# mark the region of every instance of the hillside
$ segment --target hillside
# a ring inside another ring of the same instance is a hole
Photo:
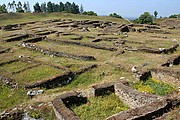
[[[167,22],[171,19],[157,20],[158,25],[137,24],[133,24],[123,19],[107,17],[78,15],[63,13],[39,13],[27,13],[19,14],[12,13],[10,14],[0,14],[0,96],[0,119],[22,119],[39,118],[52,120],[53,119],[71,119],[76,120],[80,119],[84,120],[105,119],[111,120],[116,119],[143,119],[147,118],[152,119],[163,119],[163,120],[180,118],[179,109],[180,99],[179,95],[180,81],[180,48],[179,44],[180,42],[179,29],[174,23],[170,29]]]
[[[0,26],[9,24],[13,24],[15,22],[13,21],[17,21],[15,23],[29,22],[34,21],[39,21],[53,19],[60,19],[58,18],[65,19],[82,20],[88,19],[93,20],[109,21],[123,23],[129,23],[125,20],[116,18],[109,17],[103,16],[105,17],[93,16],[81,15],[66,13],[10,13],[6,14],[0,14]]]
[[[172,27],[179,29],[180,27],[180,19],[178,18],[163,18],[161,19],[156,19],[155,22],[161,26],[165,27],[174,28]]]

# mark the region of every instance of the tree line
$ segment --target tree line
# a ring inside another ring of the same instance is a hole
[[[33,6],[34,12],[45,12],[43,13],[50,12],[48,13],[53,12],[64,12],[76,14],[83,13],[84,11],[84,9],[82,5],[79,8],[79,5],[78,5],[73,2],[74,3],[67,2],[65,3],[61,2],[57,4],[50,1],[48,2],[46,4],[46,2],[39,4],[38,2],[34,5]],[[21,13],[27,12],[31,12],[30,7],[30,6],[29,2],[25,2],[23,3],[20,1],[16,3],[15,1],[11,1],[13,2],[9,2],[6,6],[5,4],[1,5],[0,6],[0,13],[16,12]]]
[[[69,13],[78,14],[81,12],[83,12],[82,8],[83,10],[82,4],[81,7],[81,11],[79,6],[80,5],[78,5],[73,2],[74,3],[66,2],[65,4],[62,2],[58,3],[60,4],[53,3],[50,1],[47,3],[45,3],[45,2],[41,4],[38,3],[38,2],[33,6],[34,10],[34,12],[45,12],[43,13],[47,12],[51,13],[52,12],[65,12]]]

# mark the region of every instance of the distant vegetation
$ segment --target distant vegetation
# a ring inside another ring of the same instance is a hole
[[[39,3],[38,1],[35,5],[33,5],[34,12],[33,10],[33,12],[41,13],[45,13],[60,12],[65,12],[74,14],[78,14],[89,15],[97,16],[97,13],[96,13],[92,11],[84,11],[84,8],[81,4],[80,8],[79,5],[75,4],[74,2],[70,3],[71,2],[62,3],[64,2],[59,2],[59,4],[54,3],[50,1],[48,3],[44,2],[40,4]],[[8,5],[2,4],[4,5],[0,5],[0,14],[3,13],[7,13],[16,12],[18,13],[31,12],[30,7],[30,6],[29,2],[24,2],[23,5],[20,1],[17,3],[14,1],[10,2],[9,1]]]
[[[0,5],[0,14],[5,13],[7,13],[6,5],[4,4],[2,5]]]
[[[140,16],[140,17],[134,21],[135,23],[144,24],[153,24],[153,17],[149,12],[145,12],[141,15]]]
[[[156,11],[154,11],[154,17],[157,18],[158,12]]]
[[[123,18],[121,16],[116,13],[113,13],[109,15],[110,17],[121,18]]]
[[[92,11],[86,11],[81,14],[86,15],[98,16],[96,15],[98,14]]]
[[[173,14],[175,15],[170,15],[169,18],[180,18],[180,14]]]

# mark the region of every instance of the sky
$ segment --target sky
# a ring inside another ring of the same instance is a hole
[[[68,1],[70,2],[74,2],[80,6],[82,4],[84,8],[85,11],[90,11],[90,10],[95,12],[99,15],[108,15],[115,12],[123,17],[138,17],[145,12],[150,12],[152,15],[156,9],[157,13],[158,11],[158,17],[162,16],[163,17],[167,17],[173,14],[180,14],[180,0],[52,0],[50,1],[54,3],[59,3],[60,1],[64,3]],[[37,2],[36,0],[15,0],[16,2],[21,1],[23,4],[25,1],[29,1],[31,8],[31,10],[33,10],[32,6]],[[6,3],[11,2],[14,0],[0,0],[0,4],[4,4],[2,3],[8,4]],[[38,1],[40,3],[47,2],[51,0],[39,0]]]

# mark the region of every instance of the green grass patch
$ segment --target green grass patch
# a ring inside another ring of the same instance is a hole
[[[22,84],[26,83],[33,82],[48,78],[53,76],[56,75],[63,73],[63,70],[57,69],[50,66],[44,65],[40,65],[42,66],[35,67],[27,70],[15,75],[15,79],[18,83]]]
[[[153,94],[161,95],[165,95],[170,93],[176,89],[174,88],[170,85],[161,81],[155,80],[157,79],[151,78],[153,79],[150,79],[145,82],[140,81],[136,83],[133,87],[139,91],[140,92],[145,92]]]
[[[15,89],[15,90],[10,88],[9,86],[3,85],[0,84],[0,113],[5,109],[9,108],[22,103],[26,100],[28,99],[26,93],[24,89],[22,88]]]
[[[13,62],[8,64],[6,64],[0,67],[0,69],[4,70],[8,72],[15,72],[19,70],[30,66],[30,64],[26,62],[18,61],[17,62]]]
[[[129,108],[127,105],[123,104],[123,103],[113,92],[112,94],[104,96],[101,96],[89,98],[87,103],[82,105],[78,106],[75,105],[70,108],[79,116],[81,120],[102,120],[116,113],[126,110],[130,109]]]
[[[68,85],[67,86],[68,88],[72,88],[77,87],[75,88],[80,87],[84,87],[96,82],[101,81],[103,78],[103,76],[100,76],[100,71],[99,73],[98,68],[94,68],[96,69],[90,70],[78,76]]]

